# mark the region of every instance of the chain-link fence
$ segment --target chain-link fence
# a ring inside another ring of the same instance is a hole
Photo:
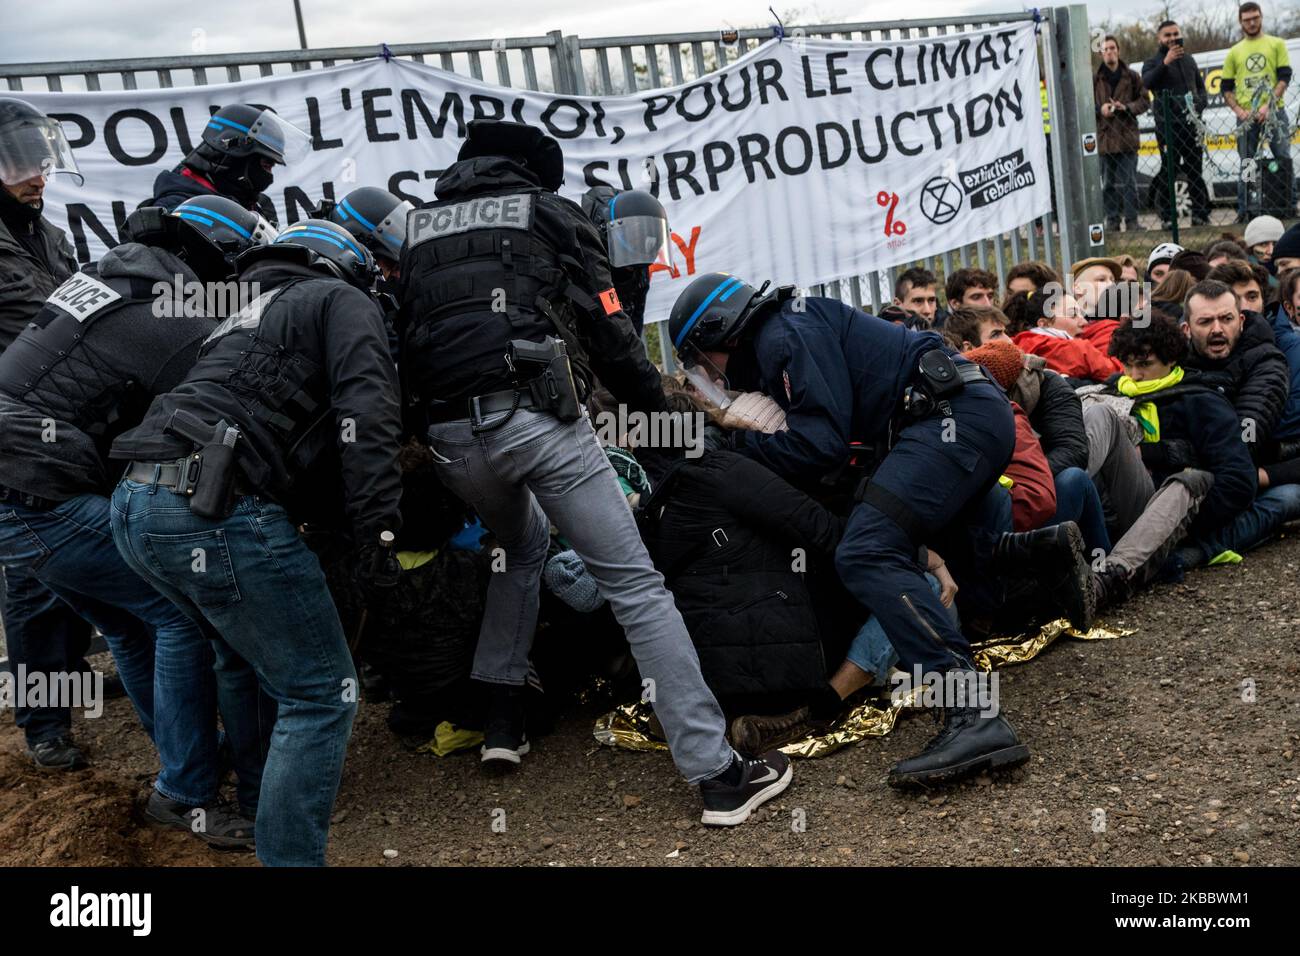
[[[1297,125],[1300,89],[1289,86],[1280,100],[1274,96],[1272,82],[1240,85],[1233,93],[1240,115],[1222,88],[1222,60],[1196,64],[1194,89],[1144,91],[1149,104],[1137,117],[1136,150],[1107,151],[1107,115],[1098,115],[1108,253],[1144,256],[1156,243],[1171,240],[1189,248],[1204,249],[1224,235],[1242,236],[1245,222],[1260,215],[1271,215],[1287,223],[1296,220],[1297,180],[1300,134]],[[1300,51],[1300,41],[1288,40],[1288,47]],[[1098,110],[1104,106],[1099,83]]]

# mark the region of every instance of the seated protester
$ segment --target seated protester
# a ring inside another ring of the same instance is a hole
[[[1154,247],[1148,257],[1146,276],[1147,281],[1153,285],[1158,285],[1170,270],[1173,258],[1183,251],[1183,247],[1175,243],[1167,242]]]
[[[1183,329],[1189,340],[1190,352],[1184,364],[1200,383],[1220,391],[1235,407],[1240,423],[1238,438],[1246,443],[1257,460],[1273,435],[1286,408],[1291,385],[1290,372],[1285,356],[1277,347],[1269,322],[1259,313],[1242,313],[1237,295],[1231,287],[1214,279],[1195,284],[1186,297]]]
[[[1137,260],[1130,254],[1122,254],[1111,258],[1120,265],[1120,283],[1139,283],[1143,280],[1138,268]]]
[[[1211,269],[1232,260],[1246,261],[1247,257],[1247,251],[1238,241],[1224,239],[1214,242],[1206,248],[1204,254]]]
[[[1153,288],[1150,298],[1151,303],[1160,306],[1162,310],[1171,315],[1176,314],[1168,307],[1177,306],[1177,315],[1181,315],[1182,305],[1187,295],[1195,285],[1197,280],[1191,273],[1180,269],[1170,269],[1165,274],[1161,282]]]
[[[1284,234],[1285,228],[1282,222],[1273,216],[1261,215],[1250,220],[1246,227],[1243,242],[1248,255],[1246,260],[1253,264],[1263,266],[1269,273],[1271,287],[1276,288],[1278,277],[1273,261],[1275,244]]]
[[[991,307],[995,305],[994,295],[998,285],[997,277],[993,273],[977,268],[961,268],[949,275],[945,284],[946,306],[949,312],[959,308],[980,307]]]
[[[1300,268],[1300,223],[1296,223],[1290,227],[1274,245],[1272,256],[1272,264],[1273,272],[1279,276],[1292,269]]]
[[[1085,316],[1091,317],[1101,296],[1106,290],[1120,281],[1121,268],[1118,262],[1109,258],[1087,258],[1074,263],[1071,269],[1071,292]]]
[[[1103,553],[1111,547],[1098,491],[1086,472],[1088,449],[1079,398],[1059,375],[1039,369],[1032,371],[1021,364],[1023,359],[1041,362],[1037,357],[1024,356],[1009,339],[998,339],[964,353],[967,358],[986,368],[1011,397],[1017,428],[1016,450],[1003,478],[1010,479],[1014,531],[1030,530],[1043,525],[1072,521],[1078,524],[1089,553],[1099,547]],[[1034,421],[1017,402],[1017,395],[1027,392],[1050,431],[1035,433]],[[1039,472],[1038,455],[1047,451],[1048,433],[1061,443],[1055,450],[1061,467],[1054,467],[1050,453],[1041,457],[1046,470]],[[1044,395],[1044,383],[1053,393],[1050,399]],[[1050,499],[1054,504],[1054,511],[1043,510]]]
[[[1172,270],[1181,270],[1191,273],[1195,280],[1199,282],[1207,276],[1211,267],[1207,258],[1203,253],[1185,249],[1176,255],[1170,264]]]
[[[1076,337],[1085,328],[1085,318],[1072,295],[1046,293],[1019,293],[1008,300],[1006,312],[1015,344],[1024,352],[1043,357],[1048,367],[1068,378],[1088,382],[1103,382],[1118,370],[1118,363],[1085,340]]]
[[[1187,354],[1187,342],[1172,319],[1156,310],[1148,322],[1125,321],[1112,339],[1111,353],[1124,363],[1125,372],[1114,381],[1109,392],[1133,400],[1130,414],[1141,428],[1140,456],[1150,480],[1132,485],[1151,490],[1140,516],[1123,532],[1094,575],[1099,608],[1124,600],[1136,588],[1152,582],[1185,534],[1210,534],[1224,527],[1249,505],[1255,493],[1255,469],[1240,438],[1232,408],[1222,396],[1187,377],[1178,362]],[[1171,441],[1190,449],[1191,467],[1183,467],[1186,454],[1181,451],[1175,464],[1167,453]]]
[[[431,451],[414,438],[403,446],[398,460],[402,471],[401,528],[394,542],[401,571],[396,587],[361,619],[367,604],[356,573],[356,552],[345,536],[310,528],[305,539],[319,557],[341,622],[358,658],[382,680],[394,703],[387,722],[396,734],[424,743],[434,738],[439,724],[445,721],[459,728],[481,728],[483,709],[470,674],[490,573],[488,554],[451,547],[451,540],[463,529],[467,515],[462,502],[448,493],[437,478]]]
[[[703,677],[727,714],[770,713],[808,702],[817,718],[829,720],[838,713],[840,700],[828,687],[826,659],[837,659],[867,613],[846,595],[837,607],[851,610],[837,622],[826,602],[814,598],[813,579],[835,580],[832,562],[846,523],[759,463],[722,447],[697,457],[652,449],[640,449],[638,457],[648,471],[652,494],[640,502],[639,527],[648,552],[672,593],[697,650]],[[669,401],[675,405],[686,395],[701,416],[708,405],[683,391]],[[783,416],[769,423],[773,433],[786,429]]]
[[[1088,445],[1079,398],[1062,375],[1046,369],[1043,357],[1023,354],[1006,335],[1007,317],[998,309],[966,309],[952,314],[948,327],[961,351],[968,352],[992,344],[1005,345],[1003,363],[1008,368],[1013,358],[1018,376],[1012,378],[1010,384],[1004,384],[996,369],[979,359],[971,359],[989,367],[1010,398],[1025,411],[1041,445],[1053,475],[1071,468],[1085,468],[1088,461]]]
[[[898,276],[895,285],[893,305],[917,317],[918,321],[907,323],[908,327],[929,328],[935,324],[938,309],[937,288],[937,280],[933,273],[923,268],[915,267],[906,270]]]
[[[1062,278],[1055,269],[1040,261],[1025,261],[1014,264],[1006,274],[1006,298],[1021,292],[1042,291],[1050,284],[1063,285]]]
[[[1100,294],[1079,337],[1093,344],[1099,351],[1108,352],[1110,338],[1123,319],[1142,313],[1146,304],[1143,287],[1139,282],[1123,282],[1108,287]]]

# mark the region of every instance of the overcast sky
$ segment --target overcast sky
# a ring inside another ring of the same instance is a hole
[[[717,30],[725,26],[749,26],[771,23],[767,0],[529,0],[459,2],[416,0],[301,0],[309,44],[314,47],[361,45],[539,35],[555,29],[586,36]],[[291,0],[41,0],[3,0],[5,25],[0,32],[0,63],[189,54],[201,43],[208,53],[293,49],[299,47]],[[886,20],[898,15],[899,0],[779,0],[771,5],[779,11],[798,10],[800,23]],[[1030,6],[1016,0],[922,0],[905,6],[914,17],[937,17],[986,12],[1006,12]],[[1150,10],[1159,4],[1155,0],[1088,0],[1089,9],[1096,18]]]

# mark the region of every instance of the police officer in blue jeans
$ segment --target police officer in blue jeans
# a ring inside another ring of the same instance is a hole
[[[979,369],[946,347],[937,333],[913,331],[863,313],[838,300],[798,296],[792,286],[757,289],[735,277],[716,273],[696,278],[674,305],[668,329],[689,378],[708,394],[723,385],[744,390],[760,388],[786,408],[788,432],[735,432],[735,449],[793,481],[814,482],[846,462],[851,442],[889,446],[870,478],[862,482],[836,557],[836,568],[848,590],[875,614],[893,644],[904,670],[962,678],[961,686],[975,688],[970,647],[926,580],[918,551],[931,544],[947,559],[955,575],[977,573],[979,564],[1034,566],[1074,599],[1066,604],[1076,625],[1090,622],[1092,594],[1078,528],[1072,523],[1022,535],[982,535],[978,516],[1012,453],[1014,423],[1006,394]],[[889,777],[893,785],[928,785],[1028,759],[1028,752],[1004,717],[961,697],[945,701],[943,729],[922,753],[893,767]]]
[[[437,201],[411,212],[401,266],[403,387],[413,412],[423,417],[442,483],[473,507],[504,549],[505,566],[491,577],[472,675],[491,689],[482,758],[486,766],[509,770],[530,751],[521,698],[538,614],[539,590],[552,521],[572,544],[624,629],[678,768],[690,783],[700,785],[705,825],[734,826],[788,786],[792,776],[788,758],[778,752],[743,758],[726,742],[723,712],[705,683],[681,615],[641,542],[636,523],[582,405],[572,370],[584,354],[616,397],[641,411],[668,411],[660,380],[620,305],[600,236],[577,204],[558,196],[564,161],[557,141],[524,124],[475,121],[458,157],[436,182]]]
[[[356,675],[345,635],[319,563],[296,530],[304,522],[350,528],[357,556],[356,574],[367,592],[397,584],[396,556],[384,547],[385,533],[400,529],[399,414],[397,383],[380,308],[369,293],[375,274],[373,258],[347,231],[332,223],[308,219],[289,227],[273,242],[239,258],[239,281],[258,296],[210,332],[185,380],[154,400],[140,424],[116,440],[111,455],[132,462],[113,495],[113,539],[129,564],[171,600],[205,621],[221,640],[249,663],[278,708],[261,783],[255,826],[257,857],[267,865],[324,865],[329,823],[357,705]]]

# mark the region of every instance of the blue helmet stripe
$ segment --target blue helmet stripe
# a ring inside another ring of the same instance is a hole
[[[732,285],[721,296],[719,300],[721,302],[725,302],[736,290],[740,288],[743,283],[737,279],[732,279]]]
[[[378,227],[361,216],[345,199],[340,204],[340,208],[344,210],[353,217],[365,228],[372,232],[376,231]]]
[[[307,227],[293,227],[280,234],[276,242],[288,241],[297,236],[308,236],[326,240],[342,249],[346,249],[354,254],[360,261],[364,262],[366,257],[354,243],[324,230]]]
[[[195,219],[207,225],[214,225],[210,220],[215,220],[231,228],[244,238],[253,239],[251,232],[233,220],[211,210],[199,206],[194,212],[201,210],[201,215],[211,219],[199,219],[188,209],[178,209],[176,214],[181,218],[190,219]]]
[[[674,348],[680,348],[693,327],[710,304],[725,290],[729,289],[733,291],[742,284],[740,280],[733,277],[730,277],[723,282],[719,284],[699,306],[685,324],[674,342]]]
[[[209,121],[209,125],[220,128],[222,126],[230,127],[241,131],[247,133],[251,132],[250,128],[226,118],[220,117],[213,115]]]

